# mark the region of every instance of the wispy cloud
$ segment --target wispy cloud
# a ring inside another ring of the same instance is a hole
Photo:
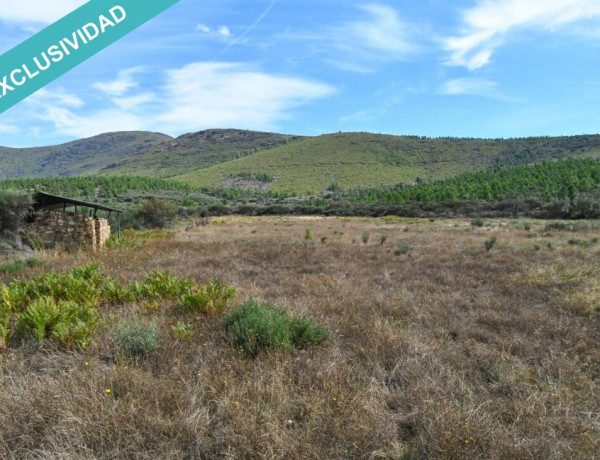
[[[490,80],[478,78],[472,78],[468,77],[466,78],[455,79],[447,81],[441,89],[441,94],[448,95],[464,95],[479,96],[493,98],[500,98],[501,96],[498,90],[498,86],[496,82]]]
[[[266,130],[276,128],[278,123],[293,116],[293,110],[314,100],[333,94],[336,90],[328,85],[299,78],[270,74],[245,64],[217,63],[193,63],[183,67],[166,71],[164,83],[152,91],[136,93],[137,84],[122,85],[110,84],[122,80],[123,75],[134,78],[126,69],[112,82],[106,83],[105,87],[117,92],[120,96],[108,98],[109,104],[103,108],[89,111],[84,107],[74,107],[59,99],[47,100],[39,99],[34,107],[37,117],[54,124],[55,129],[66,136],[85,137],[114,130],[146,130],[166,132],[174,135],[206,128],[232,126],[241,128]]]
[[[393,8],[386,5],[372,3],[357,7],[362,16],[358,19],[344,22],[315,31],[287,34],[290,38],[311,43],[313,51],[325,56],[325,60],[339,68],[345,70],[364,73],[373,71],[373,64],[386,63],[403,59],[415,53],[420,49],[416,38],[417,33],[413,26],[402,20],[398,12]]]
[[[144,71],[144,67],[135,67],[133,68],[125,69],[118,72],[117,78],[108,82],[98,82],[93,84],[94,88],[109,96],[122,96],[132,89],[137,87],[138,83],[134,78],[136,74]]]
[[[524,29],[552,31],[561,30],[568,26],[584,20],[595,19],[600,19],[600,3],[596,0],[478,0],[475,6],[462,12],[463,28],[460,34],[446,38],[444,42],[445,49],[451,53],[447,63],[451,65],[463,66],[473,70],[480,68],[488,64],[496,49],[510,39],[511,32]]]
[[[0,134],[16,134],[20,132],[20,128],[14,125],[6,124],[0,124]]]
[[[87,0],[28,0],[26,1],[4,1],[0,9],[0,20],[19,23],[51,23],[63,17],[87,2]]]

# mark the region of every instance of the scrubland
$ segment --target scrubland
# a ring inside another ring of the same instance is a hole
[[[209,225],[188,225],[174,232],[130,233],[123,242],[99,254],[50,251],[39,254],[37,263],[5,264],[0,280],[7,284],[52,270],[62,272],[98,260],[101,270],[121,284],[143,279],[148,273],[159,269],[204,285],[214,278],[236,288],[237,296],[222,314],[195,315],[180,309],[173,301],[129,299],[101,304],[95,334],[86,346],[66,347],[53,341],[13,336],[0,357],[0,458],[155,459],[205,458],[400,459],[591,459],[600,457],[600,228],[599,222],[552,223],[532,220],[446,220],[326,218],[227,218],[212,219]],[[230,343],[222,315],[252,299],[284,308],[290,315],[306,316],[329,330],[329,339],[316,347],[267,350],[252,356]],[[141,354],[126,354],[122,339],[127,324],[146,324],[151,347]]]

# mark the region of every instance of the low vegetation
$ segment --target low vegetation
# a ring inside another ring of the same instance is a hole
[[[485,220],[481,228],[466,220],[400,218],[260,218],[226,217],[179,232],[127,232],[127,239],[137,243],[110,248],[100,254],[45,252],[36,256],[42,261],[22,271],[0,272],[0,324],[3,340],[0,364],[0,458],[264,458],[421,458],[440,459],[595,458],[600,446],[598,410],[600,406],[599,264],[598,221]],[[497,234],[497,243],[487,253],[484,243]],[[364,232],[372,236],[370,244],[360,243]],[[303,241],[307,227],[315,241]],[[384,246],[377,238],[387,234]]]

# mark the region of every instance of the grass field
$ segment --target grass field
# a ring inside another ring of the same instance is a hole
[[[169,302],[126,302],[102,305],[96,338],[82,351],[69,351],[47,342],[12,340],[0,358],[0,458],[155,459],[205,458],[524,459],[593,459],[600,451],[600,223],[594,221],[559,224],[530,220],[447,220],[323,218],[231,218],[215,219],[207,226],[188,225],[172,234],[130,236],[127,243],[99,254],[47,252],[38,257],[41,264],[1,265],[0,280],[29,279],[50,269],[60,271],[98,260],[103,271],[122,283],[139,279],[157,268],[204,283],[215,278],[238,288],[232,309],[252,298],[284,307],[293,314],[306,315],[330,330],[331,338],[322,345],[304,350],[265,352],[253,358],[230,345],[220,316],[189,316]],[[160,338],[157,352],[137,360],[115,352],[115,330],[132,319],[153,323]],[[190,337],[175,333],[177,323],[188,322]]]

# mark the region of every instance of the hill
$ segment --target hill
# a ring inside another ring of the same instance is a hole
[[[339,133],[307,138],[249,156],[178,176],[172,178],[194,186],[224,187],[241,186],[299,193],[318,193],[335,184],[345,189],[396,185],[401,182],[406,184],[445,179],[463,173],[571,157],[600,157],[600,136],[549,137],[500,140],[442,138],[435,139],[418,137],[382,135],[363,133]]]
[[[0,179],[56,177],[97,174],[100,170],[108,165],[129,156],[139,154],[171,138],[165,134],[146,132],[117,132],[104,134],[55,146],[28,148],[18,148],[0,147]]]
[[[229,161],[244,157],[269,148],[285,144],[291,141],[301,139],[301,137],[288,135],[232,129],[212,129],[183,135],[175,139],[170,139],[134,156],[125,157],[122,161],[109,165],[101,170],[100,174],[117,175],[142,175],[152,177],[167,177]]]

